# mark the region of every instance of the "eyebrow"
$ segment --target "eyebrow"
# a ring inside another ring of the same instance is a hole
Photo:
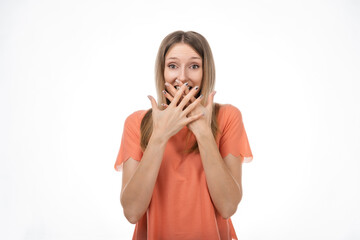
[[[175,57],[170,57],[168,58],[167,59],[167,60],[172,59],[179,59]],[[189,59],[202,59],[199,57],[192,57]]]

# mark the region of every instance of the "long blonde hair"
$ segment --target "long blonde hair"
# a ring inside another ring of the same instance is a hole
[[[161,108],[161,103],[169,103],[162,92],[165,88],[164,70],[165,66],[165,55],[172,45],[179,43],[185,43],[192,47],[201,57],[203,61],[203,77],[198,95],[202,94],[203,98],[201,104],[205,105],[209,95],[214,90],[215,82],[215,67],[211,49],[206,39],[199,33],[192,31],[185,32],[183,31],[176,31],[171,33],[164,38],[160,45],[157,55],[155,67],[155,78],[158,102],[158,107]],[[140,130],[141,128],[141,147],[143,151],[145,150],[152,133],[153,122],[152,121],[152,109],[150,108],[147,112],[142,120]],[[214,104],[211,125],[212,132],[215,138],[218,131],[217,116],[219,108],[219,104]],[[191,152],[198,151],[198,146],[196,141],[193,146],[185,152]]]

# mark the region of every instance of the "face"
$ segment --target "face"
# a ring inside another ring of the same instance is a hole
[[[168,51],[165,57],[165,62],[164,75],[165,81],[177,88],[178,84],[174,81],[177,79],[183,83],[188,82],[189,87],[201,86],[202,79],[203,75],[203,64],[201,56],[191,47],[187,44],[183,43],[177,43],[172,46]]]

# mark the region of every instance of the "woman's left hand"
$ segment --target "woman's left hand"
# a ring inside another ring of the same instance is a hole
[[[213,103],[214,96],[216,92],[214,90],[208,97],[207,101],[206,106],[201,105],[203,104],[198,104],[194,109],[194,110],[190,112],[189,116],[195,115],[199,113],[203,113],[205,115],[204,116],[195,121],[194,121],[187,125],[189,129],[193,132],[196,137],[201,133],[206,133],[208,130],[211,134],[211,123],[212,119]]]
[[[213,106],[213,101],[216,91],[213,91],[208,97],[206,104],[206,106],[199,104],[190,112],[188,116],[192,116],[203,112],[204,116],[195,121],[194,121],[187,125],[188,128],[193,132],[196,137],[201,133],[205,133],[208,131],[212,132],[211,131],[211,125]],[[174,96],[177,90],[172,86],[170,85],[171,86],[167,86],[167,89],[170,94]],[[179,81],[180,88],[184,84]],[[188,90],[184,93],[188,94]],[[193,101],[195,99],[193,99],[189,101]]]

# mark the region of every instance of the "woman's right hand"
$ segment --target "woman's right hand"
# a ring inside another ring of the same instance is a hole
[[[185,126],[194,121],[202,117],[203,113],[188,117],[189,113],[200,103],[202,96],[198,97],[195,101],[191,103],[185,108],[185,107],[190,100],[196,93],[199,89],[194,88],[180,100],[184,93],[187,88],[187,84],[183,84],[179,90],[176,93],[173,99],[169,105],[163,110],[159,109],[156,100],[152,96],[148,96],[151,102],[152,108],[153,130],[153,134],[164,137],[166,141],[178,132]]]

